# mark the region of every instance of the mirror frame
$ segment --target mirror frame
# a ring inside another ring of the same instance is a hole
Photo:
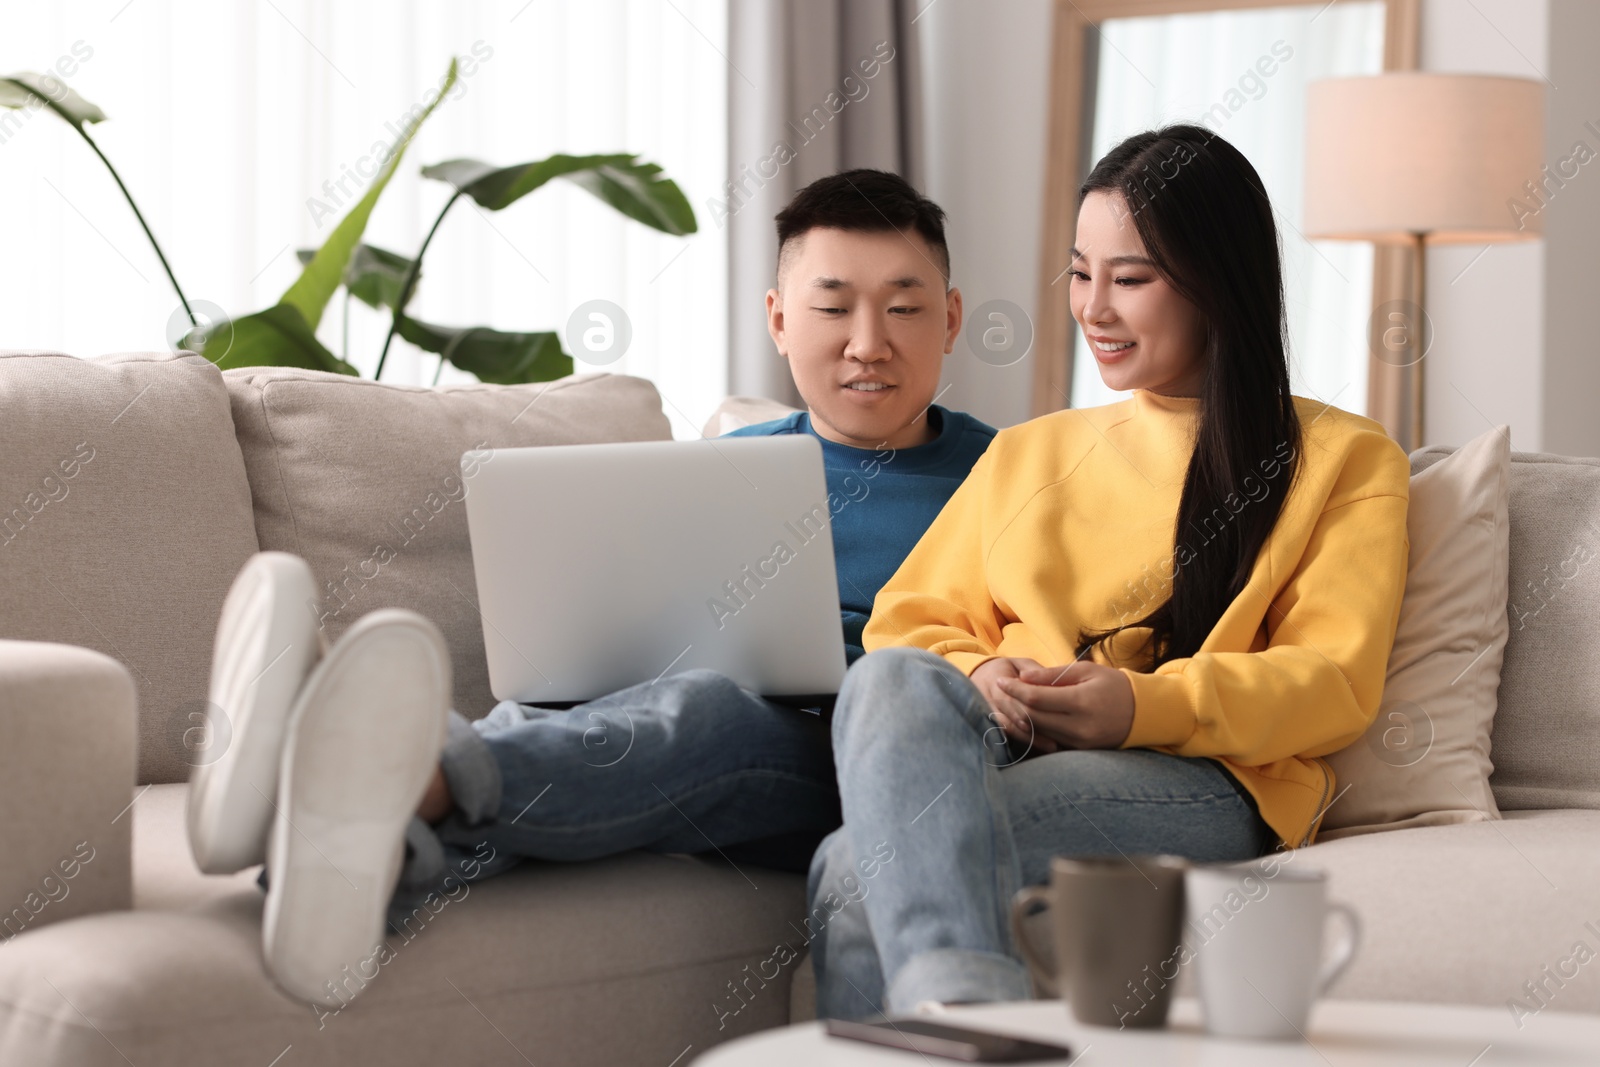
[[[1289,6],[1297,6],[1293,0],[1054,0],[1046,163],[1031,405],[1032,417],[1069,407],[1075,339],[1068,286],[1061,284],[1069,265],[1075,225],[1077,190],[1086,174],[1093,99],[1085,83],[1090,31],[1108,19]],[[1399,368],[1374,358],[1369,347],[1368,416],[1379,422],[1408,449],[1416,448],[1422,400],[1421,363]],[[1386,5],[1383,71],[1416,70],[1419,62],[1421,0],[1381,0]],[[1372,308],[1392,300],[1414,299],[1414,250],[1407,245],[1374,245]]]

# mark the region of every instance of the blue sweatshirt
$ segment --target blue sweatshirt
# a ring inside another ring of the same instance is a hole
[[[807,411],[735,430],[724,436],[759,436],[808,433],[817,438],[822,448],[847,659],[851,664],[864,653],[861,633],[871,613],[875,594],[892,576],[994,437],[996,430],[969,415],[933,405],[927,415],[936,436],[926,444],[906,449],[860,449],[831,441],[816,434]]]

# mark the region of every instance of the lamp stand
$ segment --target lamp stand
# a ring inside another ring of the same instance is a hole
[[[1416,319],[1408,334],[1408,363],[1404,366],[1403,387],[1407,394],[1406,410],[1408,417],[1404,420],[1400,442],[1408,453],[1422,447],[1424,440],[1424,359],[1431,337],[1431,328],[1426,311],[1426,233],[1415,231],[1412,235],[1411,256],[1412,303],[1416,311]]]

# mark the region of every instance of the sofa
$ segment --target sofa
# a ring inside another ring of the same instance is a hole
[[[680,1067],[720,1041],[811,1016],[811,981],[803,950],[804,879],[722,859],[637,853],[580,865],[528,863],[434,906],[406,935],[390,937],[390,956],[358,999],[336,1011],[310,1007],[280,992],[262,968],[256,875],[201,876],[184,837],[185,784],[193,766],[215,758],[228,739],[205,729],[208,664],[219,610],[232,578],[251,553],[272,548],[305,556],[323,588],[315,609],[330,640],[366,611],[390,605],[417,609],[438,623],[453,654],[455,707],[475,718],[491,708],[458,459],[469,449],[670,438],[655,387],[631,376],[586,373],[543,385],[412,388],[288,368],[218,369],[193,354],[133,353],[86,360],[52,353],[0,353],[0,890],[0,1065],[233,1065],[519,1063]],[[1545,572],[1578,544],[1600,542],[1600,461],[1517,454],[1512,465],[1510,563],[1512,598],[1542,589],[1538,616],[1511,630],[1493,739],[1500,820],[1370,834],[1312,845],[1295,858],[1330,870],[1334,896],[1356,905],[1365,923],[1364,947],[1335,996],[1505,1005],[1516,998],[1532,1009],[1600,1011],[1600,971],[1574,945],[1600,949],[1600,682],[1597,568],[1581,569],[1553,590]],[[733,400],[707,425],[715,431],[771,413],[760,401]]]

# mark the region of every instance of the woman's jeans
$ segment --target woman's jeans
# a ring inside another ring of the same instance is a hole
[[[719,854],[727,860],[803,870],[819,840],[841,822],[827,724],[819,715],[765,701],[717,672],[691,669],[569,709],[553,710],[503,702],[474,724],[452,711],[441,766],[454,798],[452,814],[432,827],[415,818],[407,835],[407,857],[389,917],[394,926],[431,895],[504,870],[525,858],[578,862],[632,850]]]
[[[1030,979],[1012,944],[1009,919],[1012,897],[1021,886],[1048,882],[1051,856],[1171,853],[1197,861],[1244,860],[1267,852],[1277,840],[1219,763],[1143,750],[1072,750],[1017,760],[974,683],[942,658],[919,649],[892,648],[870,653],[850,668],[840,693],[832,728],[845,824],[820,847],[811,866],[807,931],[817,976],[819,1016],[849,1018],[910,1012],[920,1002],[1024,1000],[1031,995]]]

